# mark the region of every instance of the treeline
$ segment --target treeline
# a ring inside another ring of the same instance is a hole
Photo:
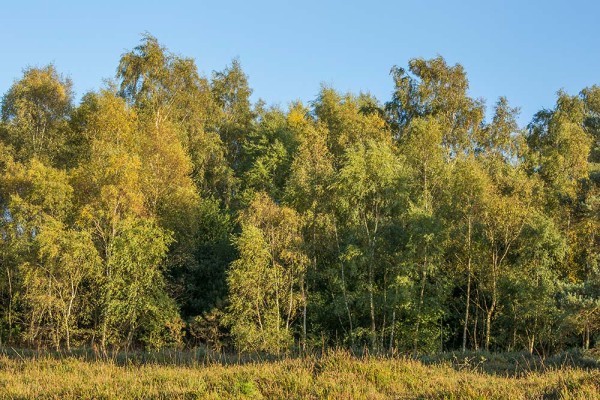
[[[449,66],[442,58],[409,60],[408,68],[392,68],[393,93],[385,104],[367,94],[341,94],[325,86],[310,104],[294,103],[286,110],[252,101],[247,78],[237,61],[209,77],[200,76],[194,60],[172,54],[149,35],[120,59],[115,79],[75,104],[71,82],[52,67],[28,68],[2,98],[0,133],[0,344],[39,347],[152,348],[204,344],[215,349],[280,352],[326,346],[363,347],[420,353],[456,349],[554,351],[572,346],[593,347],[600,334],[600,87],[589,87],[574,96],[559,91],[554,109],[539,111],[525,130],[516,125],[517,110],[501,97],[486,119],[484,101],[469,97],[467,76],[460,65]]]

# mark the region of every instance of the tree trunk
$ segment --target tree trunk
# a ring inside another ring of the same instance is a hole
[[[393,344],[394,346],[394,334],[395,326],[396,312],[395,307],[392,314],[392,320],[390,337],[389,344],[389,349],[392,353],[394,349]]]
[[[382,314],[383,314],[381,330],[381,342],[380,346],[381,350],[385,350],[385,335],[386,325],[387,319],[386,321],[387,307],[387,268],[384,268],[384,272],[383,295],[383,301]]]
[[[73,295],[70,299],[69,303],[65,317],[65,322],[64,320],[65,325],[66,345],[67,351],[71,352],[70,343],[70,331],[69,322],[74,299]]]
[[[479,318],[479,310],[481,306],[479,299],[479,293],[478,289],[476,289],[476,293],[477,305],[475,309],[475,314],[473,330],[473,346],[475,351],[479,351],[479,343],[477,335],[477,331]]]
[[[485,347],[486,351],[489,351],[489,348],[491,340],[491,326],[492,316],[495,310],[496,304],[496,299],[495,288],[492,295],[492,302],[489,309],[487,310],[486,317],[486,326],[485,343]]]
[[[305,281],[302,285],[302,289],[303,309],[302,316],[303,320],[302,325],[302,352],[306,352],[307,327],[307,300],[308,288],[307,286],[308,284],[305,279]]]
[[[7,315],[8,329],[8,341],[11,342],[12,340],[12,331],[13,331],[12,327],[13,315],[12,316],[13,297],[12,280],[11,278],[10,267],[7,266],[6,270],[7,274],[8,286],[9,291],[8,296],[8,311]]]
[[[470,307],[470,303],[471,281],[471,258],[470,255],[468,260],[467,277],[467,284],[466,303],[465,316],[463,329],[462,348],[463,353],[466,351],[467,339],[468,327]]]
[[[350,339],[352,348],[354,344],[353,339],[353,327],[352,318],[351,314],[347,297],[345,279],[344,264],[342,261],[341,268],[342,286],[342,290],[344,301],[344,302],[348,317],[350,333]]]
[[[290,281],[290,289],[289,300],[287,316],[286,321],[286,330],[289,330],[291,319],[293,304],[293,278],[291,278]]]
[[[347,313],[349,323],[350,335],[350,343],[352,348],[354,347],[353,334],[353,327],[352,318],[350,310],[346,291],[345,270],[344,264],[342,261],[341,266],[342,290],[343,297],[345,306]],[[339,253],[341,252],[338,235],[337,229],[337,225],[334,224],[334,229],[336,244]]]
[[[589,349],[590,343],[590,328],[589,323],[586,323],[584,337],[585,335],[585,340],[584,349],[587,350]]]
[[[371,346],[374,350],[376,346],[376,332],[375,313],[374,296],[373,292],[374,276],[372,261],[369,264],[369,296],[370,308],[371,330]]]
[[[426,279],[426,267],[423,265],[421,281],[421,286],[420,290],[419,301],[417,311],[417,318],[415,326],[415,333],[413,345],[413,352],[415,356],[418,354],[418,345],[421,317],[422,309],[424,301],[424,294]],[[425,265],[427,261],[425,257],[425,259],[424,263]]]
[[[464,352],[466,351],[467,339],[469,317],[470,305],[471,279],[471,243],[472,225],[471,218],[469,215],[468,220],[467,247],[468,256],[467,263],[467,283],[466,304],[464,324],[463,330],[462,351]]]
[[[368,240],[369,250],[368,280],[369,301],[370,309],[371,335],[371,348],[375,349],[377,340],[375,315],[374,292],[374,264],[375,228],[373,234],[371,234],[366,218],[364,220],[364,224]]]
[[[106,345],[107,329],[107,324],[106,315],[102,323],[102,328],[101,347],[102,351],[105,356],[107,353]]]
[[[535,339],[535,334],[532,334],[529,338],[528,348],[529,354],[533,354],[534,345]]]
[[[492,270],[492,297],[491,304],[487,311],[486,316],[486,325],[485,348],[488,352],[491,339],[491,328],[492,316],[495,310],[497,302],[497,257],[498,256],[494,255]]]

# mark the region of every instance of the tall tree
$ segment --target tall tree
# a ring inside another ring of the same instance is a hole
[[[58,351],[63,341],[67,351],[71,350],[73,331],[77,332],[77,328],[82,325],[83,320],[88,317],[84,306],[89,303],[93,293],[84,291],[83,286],[92,283],[99,272],[100,259],[88,231],[65,227],[61,222],[52,220],[40,227],[40,232],[35,238],[36,246],[39,250],[39,260],[24,263],[20,268],[23,275],[23,298],[28,311],[29,328],[27,335],[30,340],[39,343],[39,339],[51,339]]]
[[[68,126],[67,122],[72,106],[73,97],[71,80],[63,77],[58,73],[52,64],[42,68],[29,68],[25,70],[21,79],[15,82],[3,97],[1,111],[2,121],[5,125],[6,142],[14,147],[16,151],[17,159],[23,161],[33,157],[54,163],[64,163],[67,155],[64,147],[69,137]]]
[[[482,249],[481,245],[482,233],[481,221],[485,207],[487,191],[492,184],[480,160],[471,155],[463,158],[459,158],[453,169],[451,177],[451,189],[450,204],[448,204],[446,223],[450,224],[450,231],[451,243],[449,243],[448,250],[460,271],[466,272],[465,308],[462,331],[462,350],[466,351],[467,345],[469,324],[471,315],[472,291],[475,278],[475,271],[479,269],[485,261],[481,256]]]
[[[279,352],[286,349],[291,345],[293,337],[293,323],[303,300],[301,293],[304,282],[307,259],[303,247],[301,231],[301,219],[293,209],[278,206],[265,193],[258,193],[248,210],[241,215],[242,234],[234,241],[241,257],[232,263],[228,274],[229,296],[229,319],[233,336],[240,350],[253,350]]]
[[[447,151],[447,156],[451,157],[472,146],[471,138],[479,127],[484,115],[484,108],[482,100],[474,100],[467,95],[469,86],[465,71],[460,64],[449,66],[443,58],[439,56],[429,60],[419,58],[410,60],[408,66],[408,71],[399,67],[392,68],[391,73],[395,83],[395,88],[391,102],[386,103],[386,108],[395,131],[395,136],[400,137],[414,118],[430,116],[438,121],[443,130],[442,140]]]
[[[485,252],[487,256],[487,267],[484,271],[485,281],[484,285],[489,297],[485,299],[484,307],[486,312],[485,329],[485,347],[487,351],[490,347],[492,336],[492,324],[498,303],[499,293],[498,283],[509,264],[509,254],[516,247],[529,218],[533,211],[533,183],[522,171],[509,169],[503,174],[498,172],[497,177],[492,179],[493,185],[488,191],[481,221],[485,242]]]
[[[336,260],[338,255],[335,237],[334,199],[329,190],[334,178],[333,158],[327,147],[327,131],[324,126],[315,123],[308,117],[307,112],[299,106],[291,110],[287,117],[288,123],[295,132],[300,143],[290,169],[290,176],[285,189],[285,198],[290,205],[299,212],[303,219],[304,233],[307,255],[310,260],[305,286],[302,290],[304,299],[303,316],[303,345],[306,349],[308,330],[308,305],[312,290],[323,277],[323,269]],[[345,272],[343,263],[340,269],[342,293],[350,333],[353,329],[352,320],[346,292]],[[319,298],[317,293],[314,298]],[[348,336],[352,341],[352,335]]]
[[[217,128],[220,136],[227,149],[227,159],[231,167],[236,171],[240,168],[240,158],[247,136],[252,129],[252,123],[254,119],[254,114],[250,101],[252,90],[249,86],[247,75],[243,72],[240,61],[236,59],[222,71],[212,73],[211,91],[219,109]]]
[[[377,308],[375,300],[377,288],[376,270],[381,258],[378,252],[381,244],[381,231],[385,224],[389,223],[390,218],[403,204],[404,194],[402,189],[406,178],[403,160],[396,154],[390,142],[378,142],[369,139],[364,143],[358,143],[348,149],[344,157],[342,166],[333,184],[337,195],[337,213],[341,223],[347,230],[345,241],[346,249],[344,258],[350,262],[357,263],[363,272],[356,279],[365,280],[361,285],[366,292],[370,325],[370,338],[371,346],[375,347],[377,342]]]

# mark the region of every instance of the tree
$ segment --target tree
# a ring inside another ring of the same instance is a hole
[[[29,331],[27,335],[31,341],[49,336],[58,350],[63,339],[67,350],[71,350],[72,331],[76,329],[82,319],[89,317],[83,308],[92,293],[82,293],[82,285],[93,280],[99,272],[100,259],[91,239],[90,232],[67,228],[57,221],[52,220],[40,228],[40,232],[35,238],[36,246],[39,250],[39,260],[21,265],[20,270],[23,275],[24,301],[28,309]]]
[[[555,108],[551,110],[543,110],[536,114],[529,128],[527,139],[530,151],[528,161],[530,168],[541,178],[545,185],[545,203],[546,211],[556,222],[569,241],[568,253],[564,267],[574,279],[585,280],[588,272],[585,267],[587,263],[583,259],[588,250],[597,248],[594,244],[593,224],[588,206],[593,203],[594,183],[590,179],[591,165],[589,161],[593,144],[592,137],[586,126],[590,127],[593,116],[591,110],[587,111],[583,99],[579,96],[570,96],[563,92],[559,92]]]
[[[170,236],[149,219],[128,218],[122,222],[122,233],[114,239],[111,257],[107,262],[107,273],[103,282],[106,324],[111,334],[111,340],[117,343],[124,343],[127,349],[131,346],[136,334],[141,331],[141,335],[137,338],[148,347],[159,347],[179,338],[179,317],[176,305],[164,292],[164,278],[161,272],[161,263],[167,252]]]
[[[583,89],[580,95],[583,101],[586,113],[584,124],[587,132],[591,135],[592,141],[592,146],[589,161],[597,166],[600,161],[600,86],[594,85],[595,86]]]
[[[447,166],[445,160],[445,151],[443,145],[443,130],[439,122],[431,117],[413,119],[399,142],[400,150],[406,157],[406,162],[411,168],[411,204],[407,217],[409,234],[408,253],[409,263],[417,267],[417,273],[419,284],[418,298],[415,313],[415,330],[413,340],[413,352],[417,354],[423,315],[424,300],[427,280],[429,275],[435,275],[436,269],[439,269],[444,239],[444,229],[438,216],[439,202],[442,197],[443,188],[447,179]]]
[[[24,270],[27,264],[37,264],[39,252],[39,237],[47,224],[68,222],[72,211],[73,188],[69,185],[67,173],[44,165],[34,158],[25,165],[7,158],[1,178],[0,183],[2,203],[1,234],[4,247],[2,251],[3,271],[2,287],[5,294],[3,300],[6,307],[4,315],[9,340],[13,340],[16,333],[25,327],[16,325],[17,321],[27,321],[30,332],[38,330],[39,325],[30,313],[21,314],[25,306],[23,296],[27,285],[24,281]]]
[[[184,152],[189,160],[178,162],[177,165],[188,164],[186,174],[191,176],[198,188],[207,193],[227,201],[233,183],[232,172],[225,159],[226,150],[216,131],[217,121],[220,110],[207,79],[199,75],[194,60],[174,55],[161,45],[155,37],[147,34],[142,37],[142,43],[129,52],[122,55],[116,77],[120,83],[120,94],[128,103],[136,108],[141,117],[140,128],[149,143],[162,142],[163,150],[165,145],[170,146],[181,161]]]
[[[579,180],[588,176],[588,161],[591,145],[591,139],[583,127],[584,113],[584,104],[579,98],[570,96],[563,92],[559,92],[555,110],[545,110],[538,113],[529,127],[528,142],[535,155],[532,161],[532,167],[542,178],[559,199],[562,197],[566,200],[574,198]]]
[[[252,91],[248,84],[248,78],[242,69],[239,60],[234,59],[231,64],[222,71],[213,73],[211,85],[211,91],[216,102],[219,108],[219,116],[217,122],[217,129],[221,138],[227,149],[227,157],[228,163],[236,172],[240,166],[240,156],[242,152],[246,138],[252,129],[252,123],[254,119],[254,113],[251,107],[250,98]]]
[[[346,250],[346,260],[358,263],[367,275],[362,274],[356,279],[365,279],[364,285],[368,298],[371,346],[375,347],[377,340],[377,325],[375,295],[377,289],[375,279],[376,273],[375,269],[380,260],[378,252],[381,239],[381,230],[391,217],[403,204],[403,187],[405,176],[403,160],[396,155],[390,143],[367,140],[366,143],[357,143],[346,151],[342,166],[333,184],[337,200],[337,215],[341,225],[348,229],[345,240]]]
[[[487,263],[488,267],[485,271],[485,285],[490,298],[485,301],[486,318],[485,325],[485,349],[489,350],[491,339],[491,330],[492,320],[498,304],[498,281],[504,272],[504,268],[507,263],[510,252],[515,247],[532,212],[532,200],[533,182],[520,170],[508,170],[509,175],[503,175],[499,174],[492,180],[493,186],[489,188],[481,219],[482,227],[485,240],[485,251],[488,259]]]
[[[597,333],[600,319],[600,297],[598,269],[596,268],[589,273],[585,281],[575,283],[565,284],[562,299],[562,305],[565,312],[563,323],[565,332],[581,335],[581,344],[584,349],[589,349],[592,343],[593,335]]]
[[[471,148],[471,138],[479,127],[484,115],[483,101],[471,99],[467,94],[469,86],[463,67],[459,64],[449,67],[443,58],[439,56],[429,60],[418,58],[409,61],[408,73],[404,68],[393,67],[391,72],[395,85],[395,89],[391,101],[386,104],[386,109],[393,127],[395,136],[400,138],[413,119],[429,116],[437,120],[442,129],[442,141],[449,157],[455,156],[463,150]]]
[[[152,197],[154,187],[147,186],[150,174],[155,171],[145,171],[140,157],[144,144],[137,128],[137,114],[126,105],[124,100],[106,90],[98,95],[88,96],[81,122],[84,135],[89,138],[89,154],[85,162],[73,171],[73,182],[78,195],[76,201],[79,206],[79,223],[89,229],[101,259],[101,271],[95,283],[96,294],[93,328],[99,334],[101,347],[104,351],[109,344],[131,346],[134,340],[149,346],[154,346],[177,339],[179,335],[178,313],[174,303],[166,294],[162,266],[173,234],[157,225],[153,212],[159,212],[160,196]],[[160,162],[164,155],[157,151]],[[169,186],[177,191],[180,187]],[[149,161],[146,168],[154,163]]]
[[[285,184],[289,174],[292,161],[292,156],[296,151],[298,145],[294,130],[289,125],[288,120],[283,112],[277,109],[266,110],[255,129],[247,135],[246,141],[243,146],[242,163],[241,169],[242,181],[246,190],[265,191],[276,199],[282,198]]]
[[[156,127],[169,120],[186,119],[180,114],[185,112],[182,106],[192,101],[203,101],[208,109],[210,100],[207,90],[206,82],[199,77],[195,63],[192,59],[178,57],[168,52],[158,41],[155,37],[145,33],[142,38],[142,43],[129,52],[122,55],[117,70],[117,77],[120,81],[120,95],[137,108],[151,117]]]
[[[329,267],[328,263],[337,259],[338,253],[335,237],[334,199],[329,190],[334,178],[333,158],[327,147],[327,131],[322,125],[318,125],[308,118],[306,112],[299,106],[291,110],[287,117],[288,123],[295,132],[300,143],[290,169],[290,175],[285,188],[285,199],[303,217],[304,235],[304,240],[310,263],[302,293],[304,298],[303,319],[303,345],[306,349],[307,334],[308,306],[311,291],[310,282],[316,287],[316,281],[323,276],[322,269]],[[350,333],[354,329],[346,292],[345,272],[343,262],[340,269],[342,284],[343,299],[348,320]]]
[[[389,133],[377,101],[371,96],[363,94],[356,96],[350,94],[342,95],[330,88],[323,87],[313,105],[314,109],[314,114],[319,122],[326,126],[328,131],[327,140],[327,145],[330,152],[334,157],[336,168],[340,165],[346,149],[357,143],[368,140],[383,141],[389,139]]]
[[[516,146],[515,135],[519,130],[516,118],[519,112],[519,108],[510,108],[508,101],[505,97],[500,97],[495,106],[492,122],[475,132],[475,139],[477,143],[477,152],[483,156],[489,158],[498,157],[510,162],[513,158],[516,152]]]
[[[230,264],[237,256],[235,248],[231,242],[231,236],[234,232],[235,222],[228,211],[220,208],[219,202],[213,199],[201,199],[199,206],[195,209],[196,214],[192,217],[193,227],[188,233],[191,240],[186,241],[187,251],[183,252],[187,257],[178,261],[179,268],[168,271],[167,276],[169,283],[177,289],[175,295],[181,308],[182,317],[190,319],[215,313],[222,316],[227,299],[227,293],[226,272]]]
[[[259,193],[240,219],[242,227],[241,235],[234,240],[240,256],[232,263],[228,273],[229,300],[230,304],[228,308],[231,331],[237,346],[243,351],[254,350],[280,353],[290,346],[293,334],[292,325],[303,299],[300,294],[308,261],[303,251],[300,217],[291,208],[278,206],[265,193]]]
[[[556,300],[560,290],[559,276],[560,268],[567,250],[565,238],[558,229],[551,218],[535,210],[529,218],[515,249],[515,256],[513,260],[515,268],[511,269],[502,280],[502,290],[506,293],[503,300],[505,324],[504,329],[504,334],[507,338],[508,348],[517,348],[519,338],[523,346],[532,354],[537,343],[542,350],[544,345],[554,345],[557,341],[558,331],[559,305]]]
[[[72,82],[58,74],[53,64],[42,68],[25,68],[22,79],[14,83],[2,99],[1,117],[6,129],[6,142],[14,147],[18,160],[27,160],[33,157],[56,164],[65,163],[66,152],[64,147],[69,137],[67,121],[72,107]]]
[[[459,158],[452,171],[451,179],[451,193],[447,222],[450,227],[450,237],[454,238],[447,248],[454,257],[459,268],[466,270],[466,276],[465,310],[462,334],[462,351],[466,351],[467,345],[469,322],[472,299],[472,291],[474,276],[474,272],[483,261],[481,257],[482,247],[481,249],[482,228],[481,223],[482,213],[485,208],[487,191],[490,187],[491,183],[487,174],[479,160],[471,155],[463,158]]]

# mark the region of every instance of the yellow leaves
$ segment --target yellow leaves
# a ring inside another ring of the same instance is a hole
[[[589,170],[588,160],[592,142],[591,138],[579,124],[571,123],[563,123],[561,129],[562,133],[559,141],[558,146],[564,156],[564,160],[563,164],[570,179],[577,180],[588,177]]]
[[[286,187],[286,196],[296,208],[301,212],[319,204],[324,205],[323,203],[332,177],[334,173],[333,158],[327,147],[326,140],[326,128],[319,126],[315,128],[309,126],[302,130],[301,142],[293,160],[290,170],[290,175]]]
[[[64,149],[65,140],[68,133],[66,127],[66,121],[71,108],[72,94],[70,80],[64,79],[58,74],[53,65],[42,68],[29,68],[25,70],[22,79],[14,83],[3,98],[2,105],[2,120],[7,123],[7,140],[15,149],[19,159],[25,160],[33,156],[52,161],[56,159]]]
[[[134,150],[138,147],[139,137],[136,130],[137,124],[137,114],[125,104],[125,100],[106,90],[98,94],[94,94],[84,100],[89,104],[83,104],[91,109],[85,117],[85,128],[84,135],[93,142],[124,148],[130,151]]]
[[[307,113],[302,110],[297,108],[293,108],[287,115],[287,122],[292,126],[300,126],[306,123],[305,115]]]
[[[141,161],[137,155],[124,153],[116,149],[101,145],[94,148],[90,161],[73,172],[73,179],[81,208],[80,215],[81,220],[89,222],[93,221],[109,223],[122,219],[127,215],[145,215],[144,197],[141,191],[140,171],[142,167]]]
[[[51,220],[46,223],[41,227],[40,232],[36,239],[40,245],[40,252],[39,254],[41,261],[56,271],[57,275],[63,273],[72,275],[90,273],[99,263],[99,258],[95,247],[92,242],[91,236],[88,231],[69,228],[59,221]]]
[[[140,215],[144,213],[144,203],[142,194],[140,177],[142,162],[138,154],[140,138],[137,128],[137,115],[126,105],[125,100],[106,90],[98,94],[91,94],[86,97],[78,112],[83,128],[83,133],[89,141],[89,153],[87,157],[73,173],[73,181],[77,191],[79,204],[82,208],[81,217],[86,220],[96,213],[96,217],[129,213]]]
[[[83,197],[87,196],[86,189],[100,197],[90,196],[89,201],[101,200],[95,207],[140,215],[147,210],[157,214],[160,204],[175,206],[183,196],[197,199],[191,177],[192,164],[180,141],[174,126],[167,122],[156,126],[149,118],[139,120],[135,112],[128,107],[123,99],[107,91],[88,97],[86,105],[85,128],[91,142],[89,160],[76,171],[77,180],[84,192]],[[192,200],[180,200],[186,203]]]
[[[444,161],[444,150],[442,146],[442,139],[443,137],[441,124],[435,119],[431,117],[417,118],[410,122],[406,135],[401,139],[401,144],[403,151],[410,158],[414,158],[417,163],[429,160],[439,164]]]
[[[386,128],[386,121],[378,114],[372,113],[365,115],[366,124],[367,126],[371,126],[376,130],[382,130]]]
[[[303,222],[299,214],[289,207],[276,205],[266,193],[257,193],[249,208],[239,217],[245,232],[253,232],[263,238],[264,251],[268,252],[273,263],[284,269],[293,269],[298,268],[302,270],[306,267],[308,261],[302,249],[303,240],[301,231]]]
[[[271,234],[278,234],[277,230],[280,229],[284,230],[283,235],[290,235],[296,240],[300,239],[299,233],[301,226],[301,219],[294,209],[284,206],[279,206],[272,200],[268,194],[261,192],[256,194],[250,206],[245,212],[241,214],[240,219],[241,223],[248,223],[258,227],[262,230]]]
[[[12,162],[8,163],[5,174],[1,177],[0,182],[6,195],[18,200],[22,204],[19,208],[23,211],[27,209],[31,217],[37,218],[42,215],[36,215],[42,213],[61,219],[70,209],[73,196],[73,189],[70,185],[65,171],[46,166],[34,158],[27,164]]]
[[[355,96],[348,94],[343,96],[330,88],[323,88],[315,105],[315,109],[318,119],[328,129],[328,147],[335,157],[339,157],[343,154],[346,148],[360,142],[371,140],[383,142],[392,140],[390,133],[386,128],[385,122],[379,114],[381,110],[376,100],[370,96],[366,95]]]
[[[302,302],[302,298],[299,294],[308,261],[303,248],[303,240],[301,232],[302,220],[295,211],[287,207],[277,205],[266,193],[258,193],[248,208],[241,216],[242,234],[234,240],[240,255],[239,259],[233,262],[228,272],[228,281],[230,296],[229,316],[233,335],[239,347],[278,351],[288,345],[290,332],[289,326]]]
[[[195,186],[191,178],[192,162],[182,146],[175,131],[167,124],[158,129],[148,128],[141,146],[141,155],[143,162],[143,166],[140,177],[142,182],[142,188],[149,209],[156,212],[159,206],[169,204],[174,207],[180,202],[190,202],[184,198],[190,195],[193,200],[198,198],[194,191]]]

